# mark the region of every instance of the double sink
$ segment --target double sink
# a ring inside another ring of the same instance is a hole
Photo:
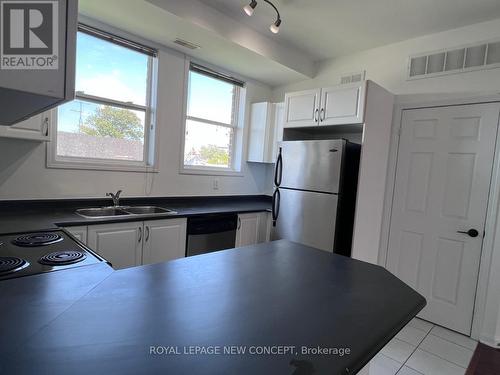
[[[154,215],[168,216],[169,215],[176,215],[177,212],[169,209],[153,206],[118,206],[116,207],[85,208],[75,210],[77,214],[88,219],[121,217],[126,216],[138,216],[145,215],[149,216]]]

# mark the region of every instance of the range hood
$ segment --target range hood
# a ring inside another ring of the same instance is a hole
[[[7,21],[1,23],[1,34],[4,42],[0,54],[0,125],[13,125],[37,114],[74,99],[75,75],[76,41],[78,6],[78,0],[59,0],[54,2],[38,2],[1,3],[1,13]]]

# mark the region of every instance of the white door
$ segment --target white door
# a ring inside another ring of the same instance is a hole
[[[84,244],[87,244],[87,226],[76,226],[74,227],[65,227],[64,229],[70,233]]]
[[[319,117],[319,125],[324,126],[331,125],[354,124],[361,124],[364,120],[364,114],[365,92],[366,82],[355,84],[338,86],[322,89],[321,105]]]
[[[430,321],[468,335],[470,334],[490,183],[500,108],[500,103],[484,104],[409,110],[403,114],[387,262],[388,269],[427,298],[427,305],[419,316]],[[471,229],[479,231],[477,236],[470,236],[465,233]]]
[[[304,91],[288,93],[285,96],[284,128],[314,126],[318,125],[320,104],[321,89],[313,89]]]
[[[148,264],[161,262],[181,258],[185,256],[186,246],[186,236],[187,220],[183,218],[181,219],[174,219],[156,220],[144,222],[144,229],[143,264]]]
[[[238,226],[236,236],[236,247],[240,247],[252,245],[256,244],[260,242],[260,234],[259,234],[261,226],[260,217],[261,215],[258,213],[252,213],[248,214],[242,214],[238,215]]]
[[[142,261],[143,222],[132,222],[130,223],[123,223],[96,225],[88,226],[88,246],[112,264],[114,269],[120,269],[140,265]]]

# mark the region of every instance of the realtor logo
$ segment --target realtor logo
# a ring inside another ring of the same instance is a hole
[[[58,0],[23,1],[19,0],[0,0],[0,69],[22,69],[26,70],[41,69],[58,69]]]

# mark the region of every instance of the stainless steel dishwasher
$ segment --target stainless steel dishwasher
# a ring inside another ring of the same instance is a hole
[[[192,256],[231,248],[235,247],[236,234],[238,218],[237,214],[215,214],[205,216],[188,218],[187,231],[187,235],[186,256]]]

